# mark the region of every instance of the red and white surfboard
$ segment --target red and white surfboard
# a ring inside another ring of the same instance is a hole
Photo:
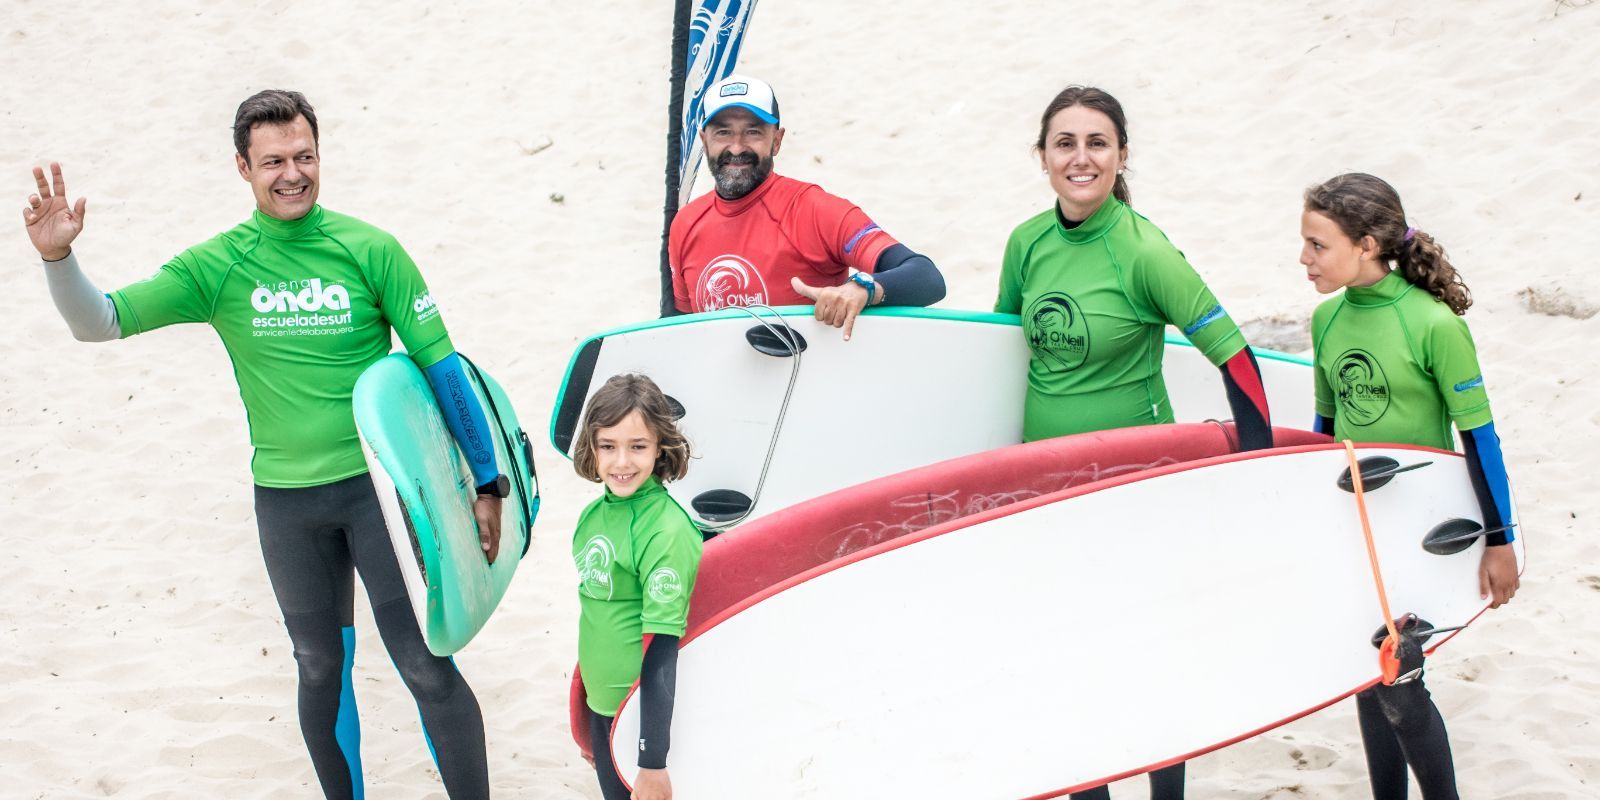
[[[670,766],[675,792],[683,796],[1032,798],[1056,796],[1204,753],[1315,711],[1377,681],[1380,667],[1370,639],[1383,623],[1353,495],[1337,483],[1349,465],[1341,445],[1309,444],[1235,455],[1218,425],[1175,425],[1107,432],[1005,448],[891,476],[792,507],[708,543],[680,658]],[[1367,501],[1391,606],[1441,628],[1467,624],[1485,608],[1476,583],[1482,539],[1444,556],[1424,548],[1425,539],[1451,535],[1482,521],[1460,455],[1426,448],[1362,445],[1359,456],[1428,465],[1368,485]],[[637,702],[633,695],[621,707],[613,734],[619,770],[626,780],[636,775]],[[1311,434],[1281,431],[1279,445],[1319,440]]]

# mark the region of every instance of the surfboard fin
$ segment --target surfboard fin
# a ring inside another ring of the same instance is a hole
[[[686,414],[686,410],[682,403],[675,398],[669,395],[664,395],[669,407],[672,418],[676,421],[684,418]]]
[[[1373,491],[1387,484],[1398,474],[1428,466],[1434,462],[1428,461],[1401,466],[1398,461],[1387,456],[1369,456],[1358,461],[1364,490]],[[1337,481],[1338,487],[1347,492],[1355,492],[1350,470],[1345,468]]]
[[[691,501],[691,508],[705,520],[715,523],[722,523],[734,521],[749,513],[754,501],[748,496],[736,490],[726,489],[712,489],[696,495]]]
[[[1422,544],[1423,549],[1432,554],[1439,555],[1451,555],[1468,549],[1474,541],[1481,537],[1510,530],[1513,526],[1502,526],[1486,530],[1478,523],[1464,518],[1453,518],[1434,527],[1424,538]]]
[[[797,331],[785,324],[781,329],[765,324],[757,324],[746,331],[745,338],[752,348],[763,354],[780,358],[793,356],[803,352],[807,349],[808,344],[802,335]]]

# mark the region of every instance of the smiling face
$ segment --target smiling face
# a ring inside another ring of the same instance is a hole
[[[630,412],[615,425],[594,430],[594,445],[595,465],[603,482],[612,493],[619,497],[630,497],[653,472],[660,452],[658,437],[646,422],[638,409]]]
[[[319,156],[315,137],[309,124],[303,116],[299,116],[287,124],[258,124],[251,129],[247,156],[236,155],[236,163],[241,177],[251,184],[259,210],[268,216],[282,220],[295,220],[305,216],[316,203],[319,186]]]
[[[763,120],[745,108],[731,107],[719,112],[706,123],[701,132],[706,158],[715,179],[718,194],[725,199],[734,200],[744,196],[758,186],[772,171],[774,158],[781,148],[784,129]]]
[[[1069,220],[1082,221],[1092,215],[1112,193],[1117,177],[1127,158],[1127,149],[1120,146],[1115,124],[1105,113],[1082,105],[1076,105],[1058,111],[1049,120],[1040,161],[1058,197],[1062,212]]]
[[[1299,262],[1306,268],[1307,276],[1319,293],[1327,294],[1352,286],[1370,286],[1383,278],[1388,271],[1373,237],[1367,235],[1358,241],[1352,241],[1332,219],[1319,212],[1307,210],[1303,212],[1301,231],[1303,242]]]

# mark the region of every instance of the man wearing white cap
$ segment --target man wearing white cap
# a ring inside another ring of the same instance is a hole
[[[730,306],[815,304],[815,318],[842,329],[848,340],[856,317],[866,306],[883,304],[925,306],[944,298],[944,279],[932,261],[895,240],[853,204],[814,185],[772,173],[773,163],[785,137],[773,88],[758,78],[732,74],[708,89],[700,135],[715,182],[715,191],[695,199],[677,213],[671,226],[668,245],[677,313],[710,311]]]

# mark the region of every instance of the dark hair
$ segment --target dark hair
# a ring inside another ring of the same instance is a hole
[[[243,101],[237,109],[233,126],[233,138],[237,153],[247,159],[252,129],[263,124],[281,125],[292,123],[296,117],[304,117],[309,125],[314,142],[318,142],[318,124],[313,108],[300,92],[273,89],[261,91]]]
[[[618,425],[630,412],[639,411],[645,424],[657,436],[659,451],[652,473],[663,483],[685,476],[690,455],[689,444],[678,428],[668,400],[655,383],[645,375],[629,373],[612,376],[587,402],[573,454],[574,469],[580,477],[593,482],[602,481],[593,449],[597,430]]]
[[[1039,135],[1035,145],[1035,151],[1044,152],[1051,119],[1059,112],[1075,106],[1082,106],[1104,113],[1113,123],[1117,132],[1119,149],[1125,149],[1128,144],[1126,117],[1121,105],[1112,95],[1098,88],[1075,85],[1070,85],[1057,94],[1047,107],[1041,118]],[[1131,194],[1123,174],[1117,174],[1112,193],[1123,203],[1131,205]]]
[[[1324,215],[1334,222],[1351,241],[1356,242],[1370,235],[1377,244],[1383,262],[1394,263],[1407,281],[1428,291],[1460,316],[1472,305],[1471,294],[1458,272],[1449,262],[1443,248],[1431,235],[1408,226],[1404,210],[1396,190],[1383,180],[1366,173],[1346,173],[1309,189],[1305,192],[1305,209]]]

